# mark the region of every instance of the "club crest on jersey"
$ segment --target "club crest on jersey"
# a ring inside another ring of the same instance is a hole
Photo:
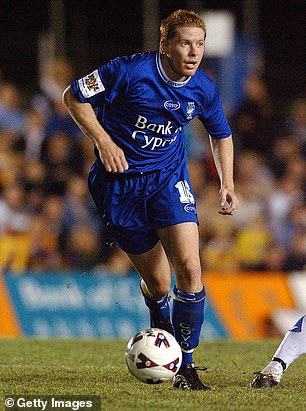
[[[166,348],[170,347],[170,345],[166,337],[163,333],[159,332],[156,337],[154,344],[154,345],[159,347],[163,344],[164,344]]]
[[[187,109],[186,108],[187,115],[187,119],[191,119],[193,118],[192,116],[195,109],[195,103],[193,102],[188,102]]]
[[[105,90],[105,88],[101,80],[98,70],[93,71],[93,72],[79,80],[78,79],[78,84],[83,97],[88,98],[93,96],[96,94]]]
[[[164,106],[167,110],[171,111],[175,111],[179,109],[180,107],[180,103],[177,101],[169,100],[165,102],[164,101]]]

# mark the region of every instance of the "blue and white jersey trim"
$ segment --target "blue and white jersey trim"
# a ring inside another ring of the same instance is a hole
[[[156,53],[156,63],[158,72],[162,79],[169,85],[177,88],[182,87],[188,83],[191,78],[192,77],[188,77],[184,82],[177,82],[170,79],[166,74],[162,66],[161,62],[160,53],[158,53],[160,52]]]

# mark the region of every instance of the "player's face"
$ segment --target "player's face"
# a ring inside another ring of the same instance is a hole
[[[169,78],[175,81],[183,81],[188,77],[194,75],[202,60],[204,52],[204,29],[197,27],[191,27],[183,26],[177,28],[175,36],[164,44],[163,50],[165,54],[165,57],[163,67]]]

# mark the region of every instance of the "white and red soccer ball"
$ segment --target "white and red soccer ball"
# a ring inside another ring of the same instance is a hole
[[[179,370],[182,360],[182,354],[181,349],[174,336],[164,330],[156,328],[150,328],[141,331],[131,338],[127,345],[125,354],[127,367],[132,375],[142,382],[149,384],[157,384],[168,380],[174,377]]]

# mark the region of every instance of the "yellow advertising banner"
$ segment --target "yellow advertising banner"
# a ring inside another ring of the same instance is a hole
[[[294,308],[294,301],[289,287],[285,273],[265,272],[258,273],[254,272],[241,272],[236,274],[231,274],[203,273],[203,280],[207,291],[207,295],[217,314],[231,337],[240,340],[249,340],[267,337],[272,335],[269,322],[273,310],[281,308]]]

